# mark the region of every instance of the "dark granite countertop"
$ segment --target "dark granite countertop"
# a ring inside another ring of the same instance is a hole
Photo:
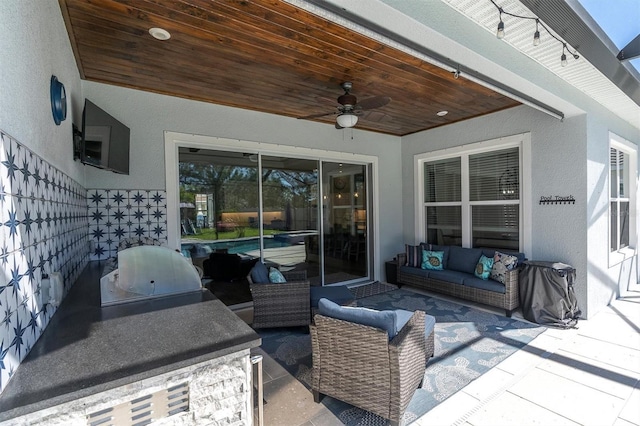
[[[260,337],[220,301],[207,290],[101,308],[99,279],[103,262],[90,262],[73,287],[30,352],[20,365],[0,397],[0,422],[5,420],[47,408],[238,351],[259,346],[261,342]]]

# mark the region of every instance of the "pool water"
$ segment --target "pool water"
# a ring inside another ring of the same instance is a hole
[[[233,240],[228,240],[212,242],[192,243],[181,243],[181,251],[185,256],[190,257],[194,255],[199,256],[207,255],[215,250],[223,249],[227,249],[229,253],[244,253],[257,250],[260,248],[259,238],[249,238],[251,239]],[[286,247],[292,244],[289,242],[271,238],[264,238],[264,245],[265,249],[270,248]]]

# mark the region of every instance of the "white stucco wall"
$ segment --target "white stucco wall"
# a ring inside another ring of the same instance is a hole
[[[72,122],[81,123],[81,106],[82,98],[80,78],[58,2],[54,0],[25,1],[19,0],[5,0],[0,3],[0,103],[0,128],[36,153],[80,183],[84,183],[83,166],[73,160]],[[56,75],[65,86],[68,99],[67,119],[57,127],[53,121],[50,99],[50,75]]]
[[[225,138],[343,152],[345,162],[349,162],[349,154],[356,153],[378,157],[379,185],[380,260],[392,259],[402,242],[402,225],[399,213],[402,204],[401,153],[400,138],[355,129],[337,130],[332,125],[316,123],[286,117],[227,107],[91,82],[83,81],[83,92],[87,98],[131,128],[130,162],[130,175],[121,175],[87,166],[86,175],[86,188],[148,189],[165,189],[164,140],[164,131],[168,131]]]
[[[628,137],[634,137],[634,130],[613,120],[588,118],[587,114],[559,121],[526,106],[522,106],[494,114],[412,135],[403,138],[403,192],[404,206],[403,217],[405,242],[414,242],[415,210],[413,188],[413,155],[526,132],[531,133],[532,179],[531,203],[532,249],[526,256],[532,260],[553,260],[569,264],[577,269],[576,292],[580,306],[586,316],[591,316],[615,298],[619,287],[636,278],[633,271],[629,272],[629,265],[608,266],[607,256],[608,238],[608,130],[616,128]],[[539,205],[540,195],[573,195],[576,200],[574,205]]]
[[[587,260],[589,266],[588,279],[590,289],[588,302],[590,309],[597,309],[608,304],[617,297],[625,294],[629,284],[634,284],[639,281],[638,272],[637,257],[628,258],[623,261],[614,261],[614,255],[610,259],[608,242],[609,234],[609,189],[611,185],[609,178],[609,152],[610,131],[638,147],[638,134],[632,130],[610,125],[614,121],[614,117],[600,116],[590,116],[587,122],[587,161],[588,173],[587,190],[590,198],[587,208],[587,218],[589,225]],[[638,199],[636,199],[635,212],[636,220],[640,221],[638,206]],[[631,249],[637,249],[638,235],[635,243],[631,242]],[[634,177],[638,183],[638,174]]]

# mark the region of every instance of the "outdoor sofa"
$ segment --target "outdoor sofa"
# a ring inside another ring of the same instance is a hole
[[[397,281],[399,286],[407,285],[455,297],[504,309],[507,317],[511,317],[512,313],[519,305],[518,273],[519,267],[525,259],[525,254],[493,249],[467,248],[456,246],[444,246],[422,243],[417,246],[406,245],[404,253],[397,254],[398,266]],[[425,261],[425,251],[429,253]],[[430,256],[434,253],[439,253],[434,257]]]

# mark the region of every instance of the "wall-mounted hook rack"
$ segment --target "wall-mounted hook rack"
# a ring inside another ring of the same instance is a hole
[[[540,205],[559,204],[575,204],[575,199],[572,195],[566,196],[559,196],[541,196],[539,202]]]

